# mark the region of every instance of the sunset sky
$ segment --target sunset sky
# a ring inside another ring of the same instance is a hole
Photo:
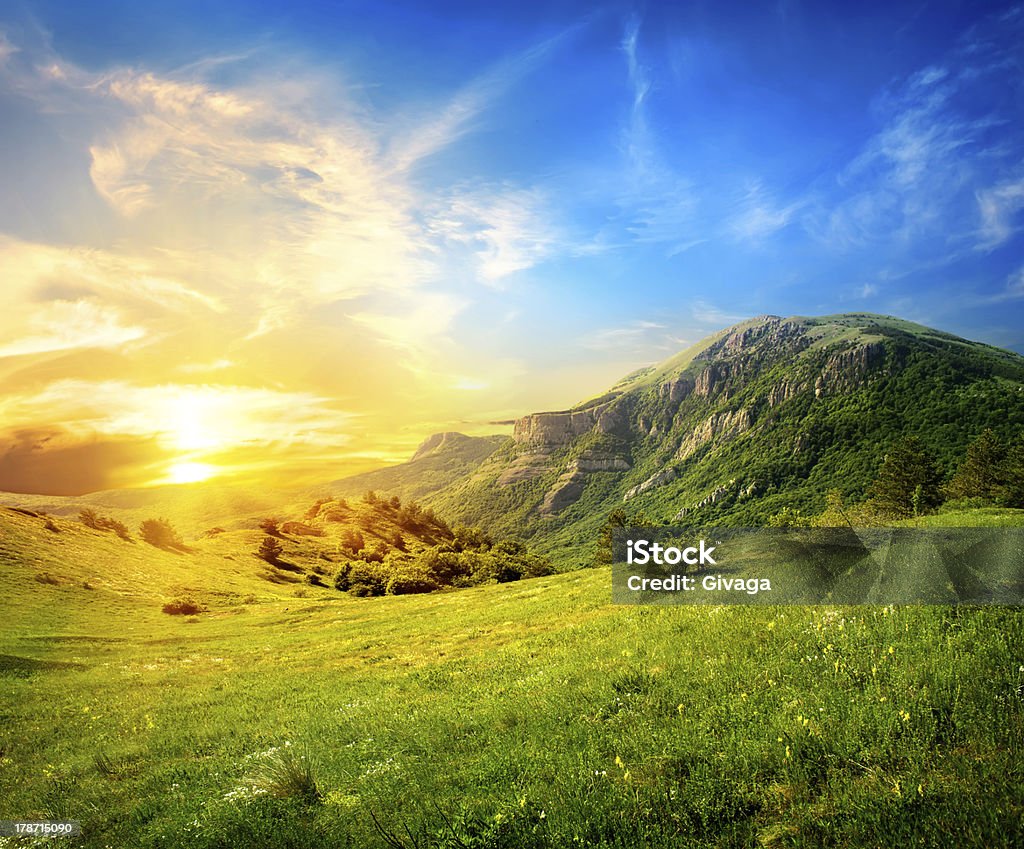
[[[1024,352],[1024,8],[1007,4],[951,3],[608,3],[134,2],[5,2],[0,13],[0,489],[58,494],[201,479],[283,483],[325,480],[404,459],[432,431],[502,432],[497,422],[541,408],[562,408],[601,390],[621,376],[745,317],[861,311],[892,314]]]

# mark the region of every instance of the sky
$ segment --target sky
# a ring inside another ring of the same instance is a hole
[[[432,432],[503,433],[516,415],[568,406],[736,321],[762,314],[885,313],[1024,353],[1024,6],[974,3],[708,3],[179,2],[4,2],[0,20],[0,490],[57,494],[197,481],[285,484],[321,481],[403,460]]]

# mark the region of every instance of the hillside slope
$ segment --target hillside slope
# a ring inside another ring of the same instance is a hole
[[[968,442],[987,426],[1006,439],[1024,431],[1024,357],[900,319],[868,314],[848,314],[813,318],[764,316],[727,328],[661,364],[629,376],[605,393],[564,411],[532,413],[516,420],[513,435],[451,483],[436,489],[423,499],[446,517],[521,536],[576,563],[586,563],[603,518],[617,506],[655,518],[760,525],[785,506],[817,513],[831,488],[851,499],[862,498],[888,448],[900,435],[917,435],[938,457],[945,472],[951,473]],[[375,486],[388,491],[391,480],[409,488],[416,462],[375,473]]]

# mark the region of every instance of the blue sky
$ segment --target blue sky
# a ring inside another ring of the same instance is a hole
[[[301,431],[321,453],[344,450],[368,463],[395,458],[433,429],[487,430],[487,422],[588,397],[633,368],[660,359],[734,321],[758,314],[889,313],[1024,352],[1024,8],[1010,4],[659,4],[227,3],[35,3],[8,3],[0,15],[0,185],[0,244],[10,279],[0,333],[0,375],[9,398],[2,427],[45,428],[60,420],[90,422],[106,438],[168,440],[131,407],[106,417],[74,411],[74,397],[97,397],[96,382],[110,383],[110,402],[160,386],[217,386],[257,412],[268,399],[244,392],[278,392],[297,416],[283,418],[280,433]],[[345,440],[321,438],[328,422],[349,422]],[[262,433],[252,444],[278,446],[273,434]]]

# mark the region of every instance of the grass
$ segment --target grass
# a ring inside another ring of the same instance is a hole
[[[3,524],[5,546],[41,533],[64,540],[84,563],[42,564],[65,581],[57,586],[24,580],[38,565],[4,563],[2,589],[20,611],[0,635],[0,819],[69,818],[82,822],[81,847],[352,847],[1009,846],[1024,842],[1024,618],[1019,610],[932,607],[876,608],[617,607],[610,604],[610,572],[602,569],[440,594],[360,599],[310,587],[307,599],[238,570],[232,592],[261,587],[257,600],[217,594],[222,578],[197,571],[190,581],[209,611],[193,617],[165,615],[154,594],[130,591],[99,562],[116,539],[79,537],[61,521],[59,534],[34,530],[39,518],[15,517]],[[182,556],[126,544],[149,557],[147,580],[175,583]],[[94,591],[80,586],[80,571],[104,578]]]

